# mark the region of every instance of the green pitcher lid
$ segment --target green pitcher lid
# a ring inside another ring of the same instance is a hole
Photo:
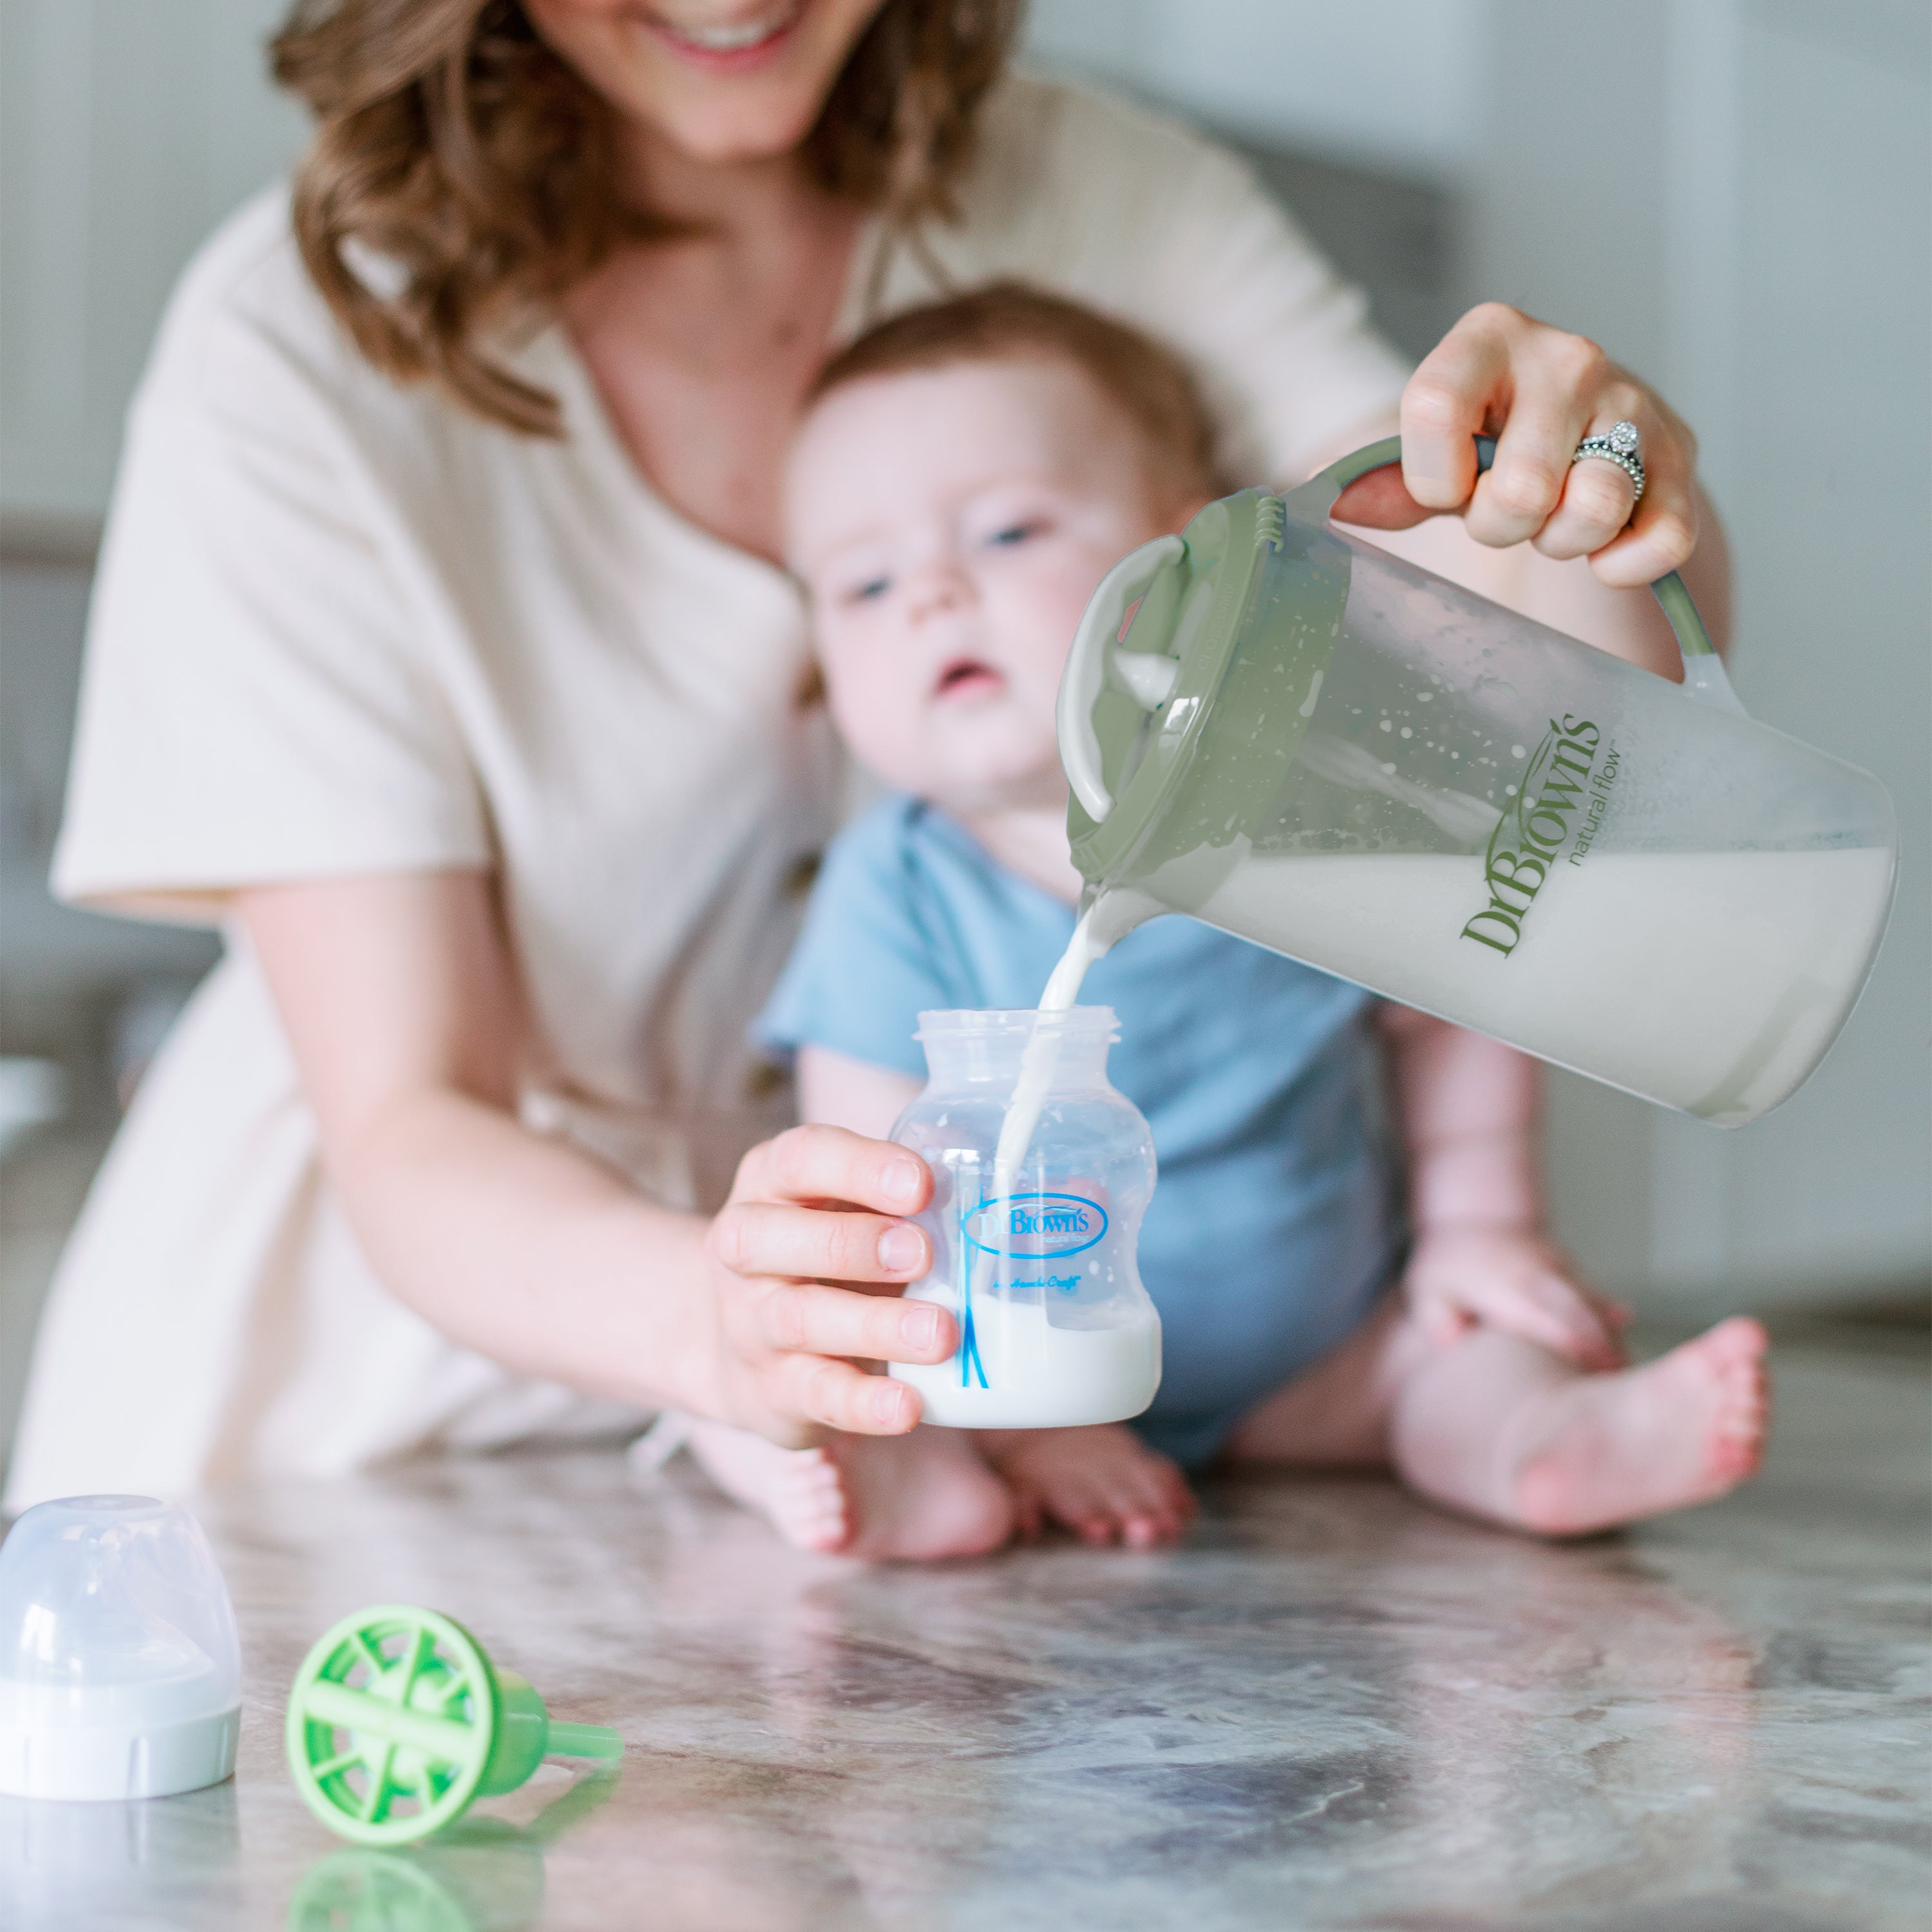
[[[1060,740],[1072,790],[1067,821],[1072,855],[1083,874],[1095,886],[1114,882],[1132,866],[1198,754],[1206,714],[1223,682],[1266,576],[1278,635],[1286,620],[1297,703],[1272,729],[1274,746],[1300,734],[1333,649],[1349,586],[1348,550],[1323,526],[1334,490],[1322,490],[1313,522],[1302,521],[1295,499],[1251,488],[1208,504],[1180,534],[1143,546],[1111,572],[1090,602],[1070,653],[1060,692]]]

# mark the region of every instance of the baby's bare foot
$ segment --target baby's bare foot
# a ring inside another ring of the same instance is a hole
[[[1167,1458],[1147,1448],[1132,1431],[1118,1424],[1066,1429],[980,1432],[978,1440],[989,1462],[1012,1487],[1021,1534],[1035,1537],[1048,1520],[1061,1524],[1089,1544],[1144,1548],[1177,1540],[1196,1510],[1195,1500],[1179,1468]]]
[[[882,1438],[841,1435],[822,1448],[789,1451],[751,1433],[710,1422],[694,1422],[690,1438],[693,1452],[715,1481],[734,1498],[766,1515],[785,1539],[802,1548],[881,1561],[981,1555],[1010,1540],[1017,1522],[1014,1493],[989,1468],[963,1432],[920,1426],[908,1436]]]
[[[1548,1534],[1583,1534],[1718,1498],[1756,1472],[1762,1455],[1768,1402],[1764,1328],[1750,1318],[1732,1318],[1654,1362],[1619,1372],[1580,1376],[1550,1393],[1528,1451],[1517,1464],[1514,1501],[1523,1526]]]

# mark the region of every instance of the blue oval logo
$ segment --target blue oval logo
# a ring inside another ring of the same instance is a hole
[[[1030,1260],[1063,1258],[1078,1253],[1096,1244],[1106,1234],[1109,1220],[1104,1209],[1084,1197],[1060,1193],[1034,1193],[999,1198],[982,1203],[965,1217],[964,1230],[968,1242],[983,1252]]]

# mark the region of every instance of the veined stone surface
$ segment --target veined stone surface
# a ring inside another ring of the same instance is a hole
[[[1208,1484],[1200,1525],[1180,1550],[1146,1556],[1052,1545],[976,1563],[879,1569],[790,1552],[683,1466],[636,1487],[616,1453],[447,1461],[362,1481],[239,1490],[199,1504],[237,1600],[249,1684],[238,1778],[228,1787],[142,1806],[0,1804],[0,1922],[22,1932],[176,1925],[201,1932],[312,1923],[386,1925],[687,1932],[1123,1932],[1340,1928],[1460,1932],[1920,1932],[1928,1922],[1925,1376],[1913,1360],[1807,1350],[1783,1356],[1770,1469],[1738,1496],[1625,1536],[1556,1548],[1454,1520],[1373,1479],[1242,1476]],[[280,1758],[284,1690],[306,1646],[337,1616],[382,1600],[423,1602],[470,1623],[500,1664],[530,1677],[558,1718],[615,1725],[630,1745],[618,1776],[586,1780],[556,1765],[428,1846],[375,1854],[338,1844],[300,1807]]]

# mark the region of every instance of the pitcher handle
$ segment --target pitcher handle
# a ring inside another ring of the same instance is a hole
[[[1146,594],[1162,571],[1184,555],[1186,546],[1178,536],[1168,534],[1143,544],[1117,563],[1102,580],[1087,607],[1068,653],[1057,700],[1056,728],[1064,767],[1073,794],[1096,824],[1106,820],[1114,802],[1102,776],[1100,746],[1092,720],[1093,706],[1107,680],[1107,647],[1116,642],[1130,607]]]
[[[1684,668],[1684,685],[1688,693],[1727,709],[1742,711],[1694,602],[1678,572],[1673,570],[1654,582],[1650,586],[1678,642]],[[1372,443],[1333,464],[1314,481],[1324,485],[1333,484],[1335,497],[1364,474],[1401,461],[1400,436],[1391,436]],[[1497,440],[1480,434],[1474,438],[1478,472],[1486,472],[1494,464]]]

